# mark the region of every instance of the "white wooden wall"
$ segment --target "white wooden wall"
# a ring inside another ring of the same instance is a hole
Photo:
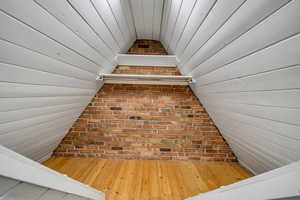
[[[88,200],[88,198],[81,197],[76,195],[70,194],[63,192],[55,190],[50,189],[43,187],[28,183],[21,182],[13,179],[1,176],[0,177],[0,199],[3,200],[23,200],[27,199],[34,200]]]
[[[89,1],[75,0],[28,0],[22,3],[17,0],[5,0],[0,2],[0,22],[1,26],[0,35],[0,144],[7,147],[32,159],[41,161],[47,158],[56,147],[93,96],[101,86],[95,79],[98,73],[110,73],[116,64],[114,57],[119,53],[126,52],[136,38],[133,21],[130,11],[128,0],[107,0],[102,1],[94,0]]]
[[[165,0],[130,0],[130,4],[132,12],[132,15],[134,19],[136,33],[138,39],[148,39],[159,40],[160,38],[160,32],[162,15],[163,5],[163,1]]]
[[[193,90],[200,99],[220,130],[222,134],[229,143],[241,162],[255,173],[261,173],[287,164],[300,159],[300,89],[300,11],[300,0],[264,0],[260,1],[252,0],[198,0],[194,1],[166,0],[162,31],[162,41],[165,47],[178,58],[180,70],[187,75],[192,75],[196,82],[193,86]]]

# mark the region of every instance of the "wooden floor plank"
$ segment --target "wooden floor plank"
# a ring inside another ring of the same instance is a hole
[[[237,163],[233,162],[202,162],[180,161],[164,161],[120,160],[109,160],[94,158],[70,158],[56,157],[42,163],[46,166],[59,172],[67,175],[83,183],[102,191],[106,193],[106,200],[180,200],[215,189],[221,186],[226,185],[251,177],[253,175]]]

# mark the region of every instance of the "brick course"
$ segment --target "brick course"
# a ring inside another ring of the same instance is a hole
[[[145,66],[117,66],[115,70],[112,72],[115,74],[137,74],[142,75],[140,74],[149,75],[181,75],[181,74],[177,68],[178,67],[163,67]]]
[[[118,84],[105,84],[102,88],[95,96],[92,101],[83,112],[56,150],[54,155],[59,156],[94,157],[121,159],[146,159],[169,160],[190,160],[213,161],[235,161],[236,159],[230,148],[197,98],[188,86],[142,85]],[[176,67],[162,67],[118,66],[113,73],[138,74],[148,74],[181,75]]]

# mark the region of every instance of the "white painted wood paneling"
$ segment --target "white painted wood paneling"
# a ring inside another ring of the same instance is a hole
[[[199,28],[205,21],[208,15],[214,7],[216,2],[216,0],[202,0],[200,1],[198,0],[195,5],[194,8],[191,13],[188,21],[183,31],[181,38],[177,42],[175,49],[175,53],[180,59],[180,57],[187,46],[190,42],[193,37],[196,33]]]
[[[300,105],[299,106],[300,98],[300,91],[296,89],[290,89],[292,90],[288,90],[260,91],[253,91],[239,92],[217,93],[209,93],[201,95],[201,98],[219,98],[232,103],[238,103],[254,105],[269,106],[287,108],[295,108],[299,109]]]
[[[191,12],[195,5],[197,1],[198,0],[191,0],[187,1],[182,1],[182,3],[180,11],[177,19],[176,24],[174,27],[174,29],[170,44],[168,45],[167,50],[168,52],[173,54],[175,53],[175,49],[178,41],[181,37],[185,27],[186,26],[191,14]]]
[[[298,22],[299,16],[300,2],[295,0],[280,0],[275,2],[271,0],[257,1],[234,0],[229,2],[225,0],[211,1],[201,1],[197,0],[193,8],[185,2],[180,7],[189,13],[183,13],[172,5],[175,1],[166,1],[167,7],[165,9],[162,27],[162,38],[169,51],[176,55],[181,72],[186,75],[192,75],[195,82],[191,86],[228,142],[240,160],[255,173],[261,173],[284,165],[300,159],[299,125],[300,119],[299,105],[300,91],[299,50],[300,46],[299,37],[300,27]],[[177,15],[173,13],[179,12],[177,23],[173,23],[169,16]],[[170,31],[175,30],[173,37],[169,39]]]
[[[19,109],[14,111],[2,112],[1,114],[0,121],[1,125],[3,123],[12,122],[20,120],[28,119],[32,117],[55,113],[73,109],[84,107],[86,102],[78,102],[71,104],[59,105],[51,106],[47,106],[40,108]]]
[[[32,97],[43,97],[68,96],[72,97],[73,96],[86,96],[90,97],[95,94],[95,91],[92,89],[68,88],[66,87],[46,86],[42,85],[27,85],[23,84],[13,83],[0,82],[0,97],[4,98],[9,97],[13,98]]]
[[[136,34],[129,1],[125,0],[85,1],[78,0],[60,1],[30,0],[24,4],[13,0],[11,1],[2,1],[0,9],[0,19],[2,28],[0,32],[0,121],[1,137],[0,144],[36,160],[42,160],[48,157],[55,148],[90,100],[102,85],[96,79],[98,73],[111,73],[116,64],[115,57],[118,53],[126,52],[136,38]],[[19,138],[14,141],[14,137]]]
[[[47,192],[42,195],[39,200],[61,200],[67,195],[66,193],[55,190],[47,190]]]
[[[139,39],[148,39],[159,40],[160,31],[161,27],[162,14],[163,4],[163,0],[130,0],[130,5],[132,9],[132,13],[134,18],[135,27],[138,40]]]
[[[130,47],[133,43],[136,38],[135,28],[129,3],[129,0],[115,0],[93,1],[70,0],[68,1],[85,21],[102,40],[112,49],[114,54],[127,52]]]
[[[118,42],[120,46],[126,46],[126,36],[125,34],[118,23],[116,17],[112,11],[110,5],[107,0],[99,1],[92,0],[91,2],[93,3],[94,7],[97,11],[97,12],[101,17],[104,21],[107,26],[110,30],[111,34],[113,34],[115,38]]]
[[[99,15],[93,4],[89,1],[74,0],[70,0],[68,1],[72,6],[80,15],[85,21],[93,30],[96,34],[106,42],[106,44],[112,48],[114,52],[119,52],[121,51],[123,47],[119,44],[117,39],[115,37],[111,32],[104,20],[102,19],[101,15]]]
[[[126,16],[128,26],[130,33],[132,41],[134,41],[136,38],[136,33],[134,21],[132,11],[131,12],[130,0],[120,0],[121,5],[124,13],[125,18]]]
[[[181,63],[185,63],[195,52],[198,49],[208,40],[213,36],[216,32],[230,17],[246,0],[239,0],[231,1],[229,5],[227,0],[222,0],[216,2],[207,15],[205,19],[202,23],[198,25],[199,27],[192,32],[196,32],[188,37],[189,41],[187,44],[180,42],[178,48],[176,52]],[[190,23],[195,23],[196,19],[191,15]]]
[[[110,8],[113,13],[118,25],[120,28],[122,33],[125,37],[126,40],[130,39],[130,31],[129,24],[127,22],[127,18],[123,16],[125,16],[125,14],[123,8],[120,2],[122,0],[107,0],[108,3]]]
[[[152,24],[153,22],[152,29],[152,39],[155,40],[160,40],[161,24],[162,23],[163,7],[164,1],[160,0],[154,0],[154,8],[153,19],[154,17]]]
[[[300,155],[298,145],[298,140],[292,139],[261,129],[257,128],[253,126],[237,120],[233,123],[230,123],[230,127],[228,126],[228,122],[234,120],[230,118],[226,118],[221,115],[214,115],[220,127],[227,131],[227,135],[237,140],[240,144],[245,145],[251,146],[251,150],[252,149],[260,150],[264,156],[269,155],[269,160],[276,161],[281,165],[287,164],[295,161],[299,160]]]
[[[207,85],[232,79],[244,77],[257,74],[258,73],[266,72],[284,68],[300,63],[299,53],[298,51],[300,44],[300,34],[297,35],[282,41],[262,50],[224,66],[212,72],[197,78],[199,86],[202,85]],[[243,65],[243,68],[239,67]]]
[[[89,45],[95,49],[99,54],[103,55],[106,59],[110,60],[114,60],[113,59],[115,53],[112,48],[107,44],[105,42],[102,38],[97,36],[97,35],[93,30],[76,11],[72,7],[67,1],[53,0],[55,1],[39,0],[35,0],[35,3],[36,2],[48,11],[61,22],[67,27],[70,29]]]
[[[30,69],[9,64],[0,63],[0,77],[1,81],[6,82],[15,82],[27,84],[32,84],[37,85],[35,84],[45,85],[56,86],[71,87],[89,89],[94,89],[98,86],[97,85],[93,80],[91,81],[81,80],[74,78],[73,78],[66,76],[58,75],[46,72],[42,72],[37,70]]]
[[[55,74],[63,75],[76,78],[90,81],[95,78],[95,74],[88,71],[83,67],[81,68],[65,63],[49,57],[45,55],[38,53],[22,47],[15,45],[12,43],[2,40],[0,40],[0,52],[1,50],[0,58],[0,62],[5,63],[26,67],[31,69],[35,69],[40,71],[49,72]],[[33,57],[36,59],[27,59]],[[18,59],[15,58],[18,57]]]
[[[80,196],[67,193],[55,190],[49,189],[45,187],[41,187],[33,184],[25,183],[9,178],[2,176],[0,176],[0,190],[1,190],[0,194],[0,198],[3,200],[25,200],[29,199],[34,200],[64,200],[68,199],[81,200],[89,200],[89,198],[80,197]]]
[[[195,44],[199,43],[197,52],[195,53],[195,49],[182,56],[184,59],[181,64],[185,66],[185,70],[189,71],[199,64],[203,62],[222,48],[238,37],[245,32],[246,32],[258,23],[270,15],[282,6],[286,4],[290,0],[284,0],[275,2],[271,0],[266,0],[262,1],[246,1],[239,9],[234,12],[231,16],[217,31],[214,35],[205,42],[201,41],[191,41],[191,43],[195,45]],[[203,37],[199,35],[200,38],[204,38]]]
[[[10,42],[29,49],[33,51],[36,51],[40,53],[64,62],[80,67],[84,66],[85,70],[94,73],[101,70],[102,67],[87,59],[79,55],[73,51],[66,47],[60,44],[41,33],[35,30],[23,23],[0,11],[0,17],[2,26],[6,27],[6,29],[2,29],[0,33],[0,37]]]
[[[18,181],[11,179],[6,177],[0,176],[0,197],[12,188],[16,186],[18,183]]]
[[[25,7],[16,0],[11,1],[4,1],[1,5],[1,9],[5,12],[12,16],[16,18],[20,21],[28,25],[40,33],[58,42],[67,48],[72,50],[74,53],[78,54],[98,66],[103,67],[107,67],[111,65],[110,61],[106,59],[92,48],[69,29],[52,16],[46,11],[33,1],[31,0],[28,1]]]
[[[48,141],[54,142],[54,141],[50,139],[54,138],[56,139],[61,138],[63,137],[60,137],[61,132],[67,132],[69,128],[72,124],[74,120],[76,120],[77,115],[76,117],[70,118],[71,117],[65,118],[57,119],[50,122],[45,122],[40,124],[33,127],[25,128],[21,131],[13,131],[12,133],[8,133],[3,135],[1,135],[1,139],[5,139],[7,142],[6,141],[6,146],[11,149],[18,152],[22,152],[22,154],[27,155],[31,153],[29,151],[35,148],[35,146],[38,146],[38,143],[42,141]],[[44,140],[44,135],[49,135],[46,140]],[[13,137],[18,137],[18,139],[14,140]],[[44,128],[46,129],[39,130],[39,128]],[[17,135],[12,135],[13,133]],[[48,148],[50,147],[46,147],[44,148]]]
[[[210,106],[218,107],[222,107],[222,109],[247,115],[253,116],[285,123],[298,126],[299,124],[299,114],[300,116],[299,109],[297,109],[284,108],[269,106],[261,106],[257,105],[241,104],[215,100],[216,99],[211,99],[208,101],[204,99],[203,102],[207,104]]]
[[[171,3],[170,11],[168,15],[168,21],[166,24],[166,31],[162,38],[161,39],[161,43],[166,47],[164,48],[168,49],[169,43],[172,42],[171,39],[174,32],[175,26],[176,23],[180,12],[179,12],[181,8],[183,0],[172,0]]]
[[[210,72],[222,66],[240,58],[248,55],[278,42],[299,33],[300,29],[300,25],[294,19],[300,18],[300,13],[297,11],[300,6],[300,1],[291,1],[276,12],[255,26],[246,33],[241,36],[228,45],[212,57],[201,64],[192,72],[195,75],[202,75]],[[253,42],[253,38],[255,38],[255,42]]]
[[[11,98],[8,97],[4,98],[0,98],[0,103],[3,107],[0,108],[0,112],[7,111],[12,111],[22,109],[38,108],[59,105],[69,104],[82,103],[86,102],[89,98],[90,97],[82,96],[57,96],[55,97],[39,97],[41,98],[35,97]]]
[[[57,119],[61,119],[65,117],[66,116],[72,116],[80,111],[80,108],[75,108],[77,109],[72,109],[64,111],[57,112],[39,116],[35,117],[29,117],[23,120],[11,121],[13,122],[8,123],[4,123],[0,124],[0,129],[1,135],[6,133],[14,131],[18,131],[20,129],[28,127],[42,123],[50,121]]]
[[[42,196],[47,190],[46,188],[40,187],[32,184],[22,183],[20,184],[19,184],[12,189],[1,197],[1,199],[6,200],[16,200],[27,199],[38,200],[40,196]]]
[[[299,80],[300,70],[300,65],[295,65],[297,66],[285,67],[286,68],[261,73],[254,75],[247,76],[245,77],[232,79],[207,85],[197,88],[196,91],[201,88],[202,93],[223,92],[251,91],[272,90],[272,89],[276,90],[291,89],[295,89],[299,88],[300,84]],[[285,76],[285,79],[281,78]]]
[[[142,6],[144,18],[144,29],[145,37],[153,39],[153,20],[155,19],[154,16],[154,2],[156,1],[142,0]]]
[[[167,29],[166,26],[167,28],[168,19],[170,18],[168,18],[171,6],[171,0],[164,0],[163,6],[163,10],[161,22],[160,38],[161,41],[164,35],[165,37],[165,33]]]
[[[100,200],[105,199],[105,195],[101,192],[81,183],[62,174],[48,168],[19,154],[8,149],[0,145],[0,159],[1,163],[0,168],[0,177],[4,176],[18,181],[24,182],[16,184],[10,181],[5,178],[0,178],[0,185],[4,183],[8,183],[9,187],[2,191],[2,196],[0,196],[0,199],[10,200],[11,199],[39,199],[44,196],[48,198],[54,195],[54,196],[58,197],[62,196],[63,198],[70,199],[69,195],[75,199],[89,199]],[[50,192],[49,190],[54,190],[63,192],[66,195],[58,195],[55,191]]]
[[[142,1],[138,0],[130,0],[130,6],[132,14],[134,20],[135,28],[137,36],[137,38],[143,38],[144,36],[144,16],[142,12],[141,14],[142,6]]]

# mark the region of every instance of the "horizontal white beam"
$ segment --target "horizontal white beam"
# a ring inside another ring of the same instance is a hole
[[[118,64],[119,65],[138,66],[177,66],[177,61],[176,56],[172,55],[143,55],[123,54],[118,54],[116,57],[116,61]]]
[[[23,156],[0,145],[0,175],[21,181],[33,184],[60,191],[68,193],[77,195],[91,199],[98,200],[105,200],[105,194],[77,181],[64,175],[59,173],[44,166]]]
[[[161,79],[178,80],[183,80],[188,81],[192,79],[192,76],[170,75],[147,75],[129,74],[103,74],[99,76],[105,78],[126,78],[149,79]]]
[[[103,83],[123,84],[147,84],[166,85],[187,85],[192,82],[192,76],[178,76],[158,75],[143,75],[123,74],[103,74],[99,75],[98,80],[101,80],[105,82]]]

